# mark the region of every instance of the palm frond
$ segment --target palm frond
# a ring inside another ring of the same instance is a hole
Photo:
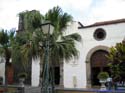
[[[42,21],[43,17],[40,13],[40,12],[36,10],[31,10],[33,11],[24,11],[20,13],[19,12],[19,17],[21,21],[21,25],[20,23],[21,27],[20,29],[27,31],[27,30],[32,32],[33,31],[35,30],[33,29],[39,28],[41,24],[41,19]]]
[[[62,39],[67,40],[65,39],[70,39],[78,41],[81,41],[81,37],[78,33],[74,33],[69,35],[63,36],[62,35]]]
[[[0,44],[5,46],[6,45],[9,43],[9,38],[8,34],[6,30],[2,30],[1,32],[0,30]]]
[[[46,14],[45,16],[45,20],[50,20],[53,25],[54,25],[55,29],[55,31],[59,31],[61,33],[62,30],[67,27],[67,23],[71,21],[72,21],[72,16],[62,11],[62,10],[58,5],[57,7],[53,7],[55,8],[49,10]]]
[[[68,40],[64,41],[60,41],[55,43],[55,46],[54,44],[52,48],[51,51],[52,49],[52,54],[50,55],[52,55],[57,58],[59,58],[57,59],[61,61],[62,59],[69,60],[74,57],[78,57],[78,52],[76,48],[75,47],[75,42],[74,44],[73,40]]]

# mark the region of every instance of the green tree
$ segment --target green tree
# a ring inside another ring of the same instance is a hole
[[[7,78],[7,67],[9,66],[12,52],[12,48],[14,44],[14,37],[15,39],[14,34],[16,32],[12,31],[8,32],[7,30],[3,30],[3,28],[0,32],[0,56],[5,59],[5,88],[8,83]]]
[[[64,29],[67,27],[67,23],[72,21],[72,16],[68,14],[63,12],[61,8],[57,6],[52,9],[49,10],[45,15],[45,16],[40,17],[41,22],[38,21],[39,25],[40,24],[37,28],[36,26],[31,30],[30,30],[32,27],[29,29],[23,29],[23,32],[27,32],[22,36],[26,37],[25,43],[21,46],[22,48],[22,55],[23,53],[25,63],[27,63],[28,59],[27,58],[31,57],[35,59],[36,58],[41,58],[41,63],[44,64],[45,54],[45,43],[47,35],[43,34],[41,27],[40,27],[42,23],[49,20],[54,26],[54,31],[52,35],[50,35],[49,40],[50,46],[49,53],[50,63],[51,67],[55,62],[62,62],[64,60],[69,60],[74,57],[78,57],[78,52],[75,45],[75,41],[80,41],[81,39],[80,35],[76,33],[75,33],[65,36],[63,34]],[[32,23],[28,25],[30,25],[31,26],[26,26],[29,27],[34,25]],[[27,15],[27,12],[23,13],[26,15]],[[43,69],[45,68],[43,67],[40,68]],[[37,16],[39,15],[35,15],[33,16]],[[38,22],[33,22],[36,23]],[[30,20],[32,20],[31,18]],[[23,25],[22,27],[24,27]],[[42,71],[44,70],[40,70]]]
[[[110,63],[109,64],[110,69],[111,67],[111,71],[112,77],[116,80],[122,78],[122,80],[125,76],[124,77],[125,72],[124,74],[125,68],[124,70],[125,66],[125,44],[123,43],[117,43],[115,46],[110,48],[110,51],[107,57]]]
[[[21,16],[21,20],[23,20],[23,26],[22,24],[23,30],[23,32],[25,32],[25,34],[21,35],[21,38],[23,35],[22,41],[24,41],[23,48],[24,49],[23,52],[27,53],[28,56],[28,53],[32,55],[33,57],[34,58],[41,54],[41,52],[42,50],[42,55],[43,53],[43,48],[38,46],[40,45],[40,43],[41,41],[43,45],[45,40],[45,36],[42,32],[42,30],[40,26],[44,21],[49,20],[54,26],[55,27],[53,35],[50,38],[52,44],[53,50],[59,49],[61,53],[59,53],[60,54],[61,54],[59,58],[65,58],[67,59],[74,56],[78,56],[77,54],[78,52],[76,48],[75,49],[75,44],[74,40],[79,41],[81,40],[81,38],[79,34],[75,33],[67,36],[63,36],[62,31],[67,27],[67,23],[72,21],[72,16],[68,14],[63,12],[61,8],[57,6],[52,9],[49,10],[45,15],[44,17],[42,14],[40,18],[40,13],[37,11],[36,10],[30,11],[21,12],[19,15],[20,18]],[[31,32],[29,31],[33,31],[34,32],[28,33],[26,31]],[[73,53],[69,53],[68,54],[67,50],[71,52]],[[38,26],[34,26],[34,24],[38,24]],[[37,21],[32,19],[37,19]],[[39,52],[39,48],[41,48],[40,51]],[[24,25],[28,25],[24,27]],[[54,52],[50,52],[53,53],[54,55]],[[20,34],[18,35],[20,36]],[[35,37],[34,35],[35,33]],[[28,50],[27,48],[28,46]],[[56,50],[55,52],[57,52]],[[66,51],[67,53],[65,53]],[[34,21],[31,21],[32,20]],[[32,22],[29,22],[30,21]],[[26,40],[23,40],[24,39]],[[60,45],[62,46],[59,46]],[[58,52],[57,54],[58,55]]]
[[[22,31],[28,32],[27,31],[33,32],[36,28],[40,27],[42,19],[43,19],[43,17],[40,13],[40,12],[36,10],[31,10],[33,11],[24,11],[20,13],[19,14],[19,29],[17,30]]]
[[[33,11],[24,11],[20,13],[19,14],[19,26],[18,31],[16,37],[16,43],[17,41],[19,46],[15,52],[19,51],[18,52],[18,54],[21,56],[18,56],[18,58],[14,55],[16,60],[15,60],[15,69],[18,69],[16,73],[19,73],[20,71],[20,73],[24,71],[28,74],[28,79],[27,77],[26,83],[30,84],[31,82],[30,83],[31,77],[31,68],[32,62],[31,64],[32,58],[33,56],[34,58],[34,54],[36,56],[40,55],[35,53],[37,52],[36,49],[40,49],[35,45],[37,44],[33,44],[33,43],[37,41],[33,41],[34,39],[32,37],[33,32],[37,30],[37,28],[39,28],[41,24],[43,18],[39,11],[35,10],[31,10]],[[20,68],[17,68],[18,64],[22,64],[21,65]],[[31,46],[31,42],[32,42],[32,48],[30,48]],[[17,74],[14,76],[16,77]],[[19,63],[20,60],[20,62],[22,63]],[[18,60],[19,60],[18,62],[17,59]],[[34,50],[31,50],[32,49]]]
[[[64,36],[63,33],[64,29],[67,27],[67,23],[70,22],[72,22],[73,17],[67,13],[63,12],[61,8],[57,6],[58,7],[54,7],[54,8],[49,10],[45,15],[44,19],[47,20],[49,20],[54,26],[55,27],[53,35],[52,35],[50,40],[52,41],[49,41],[53,44],[50,44],[54,46],[50,48],[53,48],[50,50],[53,50],[49,53],[51,53],[51,60],[53,60],[53,62],[56,62],[57,59],[58,62],[63,59],[67,60],[73,57],[74,56],[79,56],[77,55],[78,53],[78,52],[75,46],[75,44],[74,40],[79,41],[81,40],[81,38],[79,34],[75,33],[74,33],[70,35]],[[56,56],[56,59],[55,58]]]

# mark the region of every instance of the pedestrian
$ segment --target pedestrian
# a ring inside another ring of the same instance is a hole
[[[110,77],[108,78],[107,79],[107,86],[108,90],[111,90],[112,88],[112,78]]]

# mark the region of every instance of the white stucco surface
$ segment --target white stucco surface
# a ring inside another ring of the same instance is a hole
[[[38,59],[34,59],[36,60],[32,59],[32,75],[31,73],[32,81],[32,86],[39,86],[39,82],[40,72],[40,60]]]
[[[5,60],[0,58],[0,77],[3,77],[3,85],[5,82]]]
[[[86,86],[86,76],[85,78],[86,74],[85,76],[86,72],[86,70],[85,63],[81,60],[83,60],[83,57],[82,56],[84,52],[82,48],[83,45],[83,41],[79,42],[81,43],[77,42],[76,41],[76,46],[79,52],[79,57],[78,59],[74,59],[69,62],[64,62],[64,87],[67,88],[84,88],[82,87]],[[76,33],[79,33],[80,35],[80,32],[78,32],[78,24],[77,22],[73,22],[69,27],[68,26],[65,32],[66,36],[68,34]],[[75,81],[74,79],[75,76]]]
[[[64,62],[64,87],[67,88],[86,88],[87,84],[87,79],[86,72],[87,74],[86,67],[86,60],[87,62],[86,58],[89,51],[94,48],[98,46],[102,46],[109,47],[113,46],[117,43],[122,42],[123,38],[124,40],[125,34],[125,23],[112,24],[100,26],[86,28],[78,29],[78,25],[77,22],[75,22],[71,24],[70,25],[67,29],[65,34],[69,34],[77,32],[78,33],[82,36],[82,42],[80,43],[76,43],[77,48],[79,51],[79,57],[74,63],[74,60],[72,60],[69,62],[68,63]],[[100,41],[94,39],[93,34],[94,33],[96,29],[99,29],[97,28],[101,28],[105,30],[106,34],[106,38],[104,40]],[[74,86],[74,75],[75,77],[75,83],[76,83]]]

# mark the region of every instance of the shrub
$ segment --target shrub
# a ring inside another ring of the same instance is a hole
[[[23,72],[24,73],[19,73],[18,76],[20,78],[27,78],[27,73]]]
[[[109,76],[108,72],[100,72],[97,77],[99,79],[100,79],[104,80],[108,78]]]

